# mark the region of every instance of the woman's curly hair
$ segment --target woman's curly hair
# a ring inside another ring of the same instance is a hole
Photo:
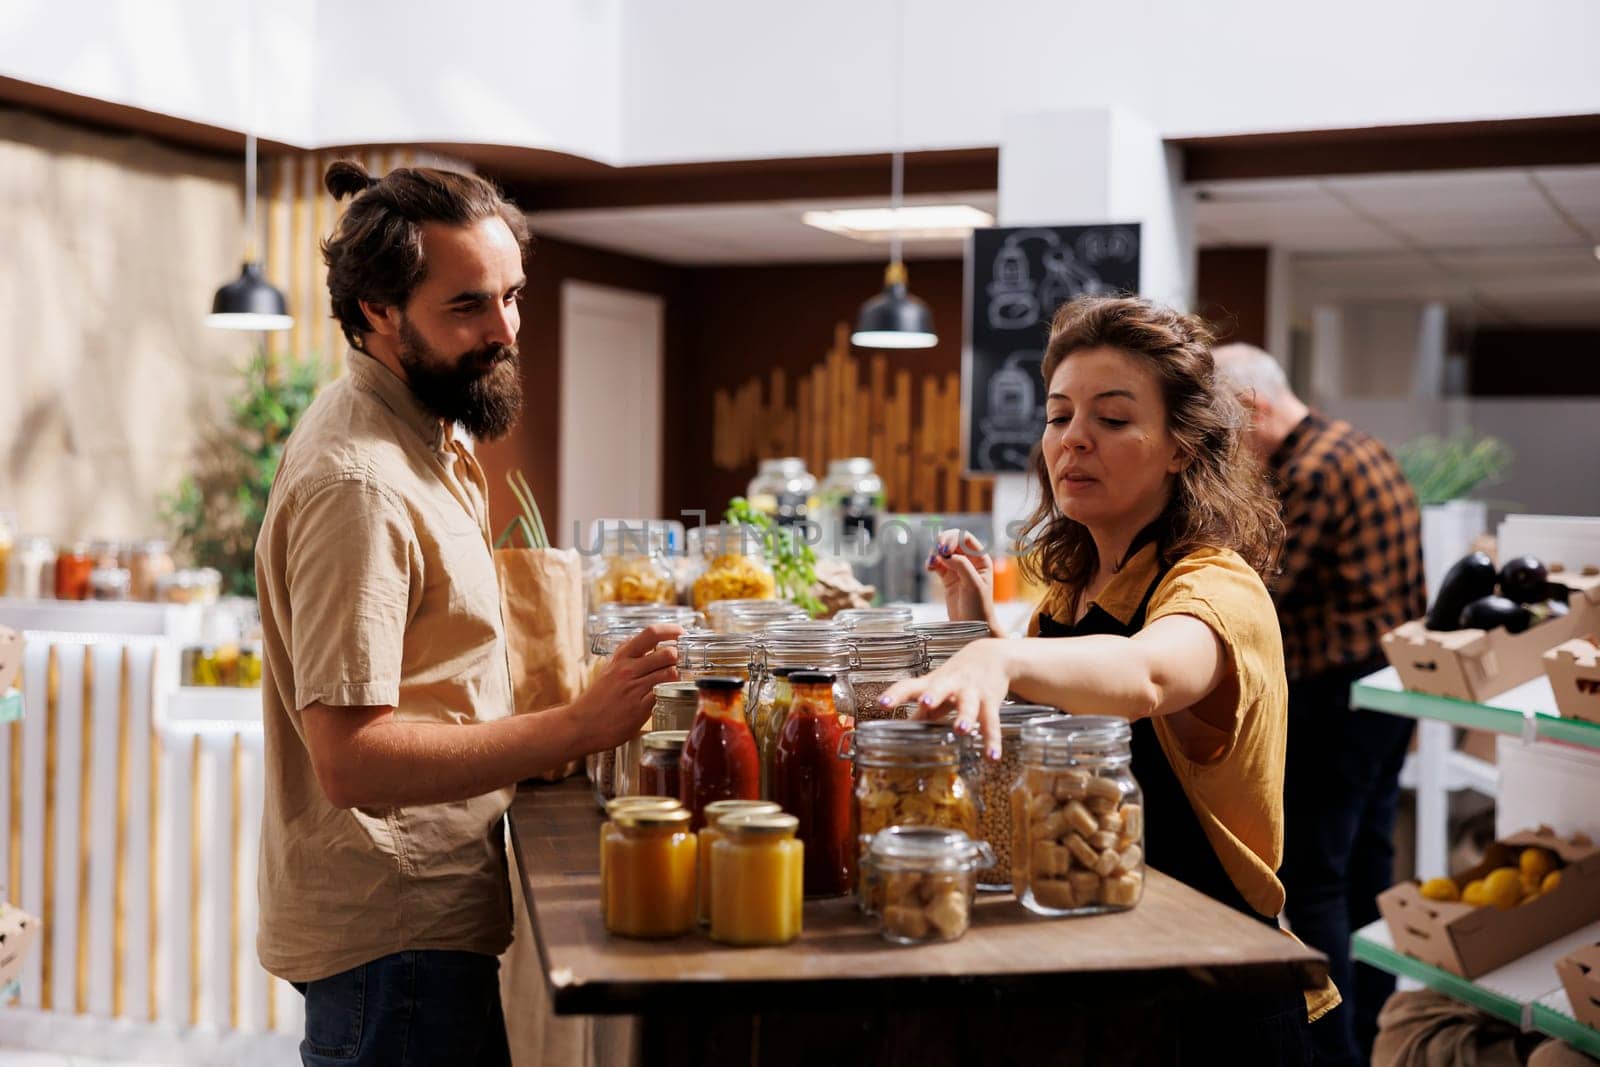
[[[1082,297],[1062,305],[1053,319],[1042,370],[1046,390],[1059,365],[1078,351],[1101,347],[1117,348],[1150,371],[1159,383],[1167,410],[1167,427],[1189,462],[1176,476],[1172,496],[1159,522],[1160,556],[1169,565],[1200,547],[1235,550],[1265,581],[1270,577],[1284,534],[1278,498],[1262,467],[1245,445],[1246,411],[1233,390],[1216,376],[1211,350],[1213,337],[1201,320],[1138,297]],[[1021,541],[1032,546],[1018,561],[1025,575],[1035,581],[1080,590],[1088,583],[1098,562],[1094,540],[1085,526],[1065,516],[1057,506],[1053,484],[1040,447],[1035,447],[1031,464],[1041,491],[1041,502],[1027,520]]]

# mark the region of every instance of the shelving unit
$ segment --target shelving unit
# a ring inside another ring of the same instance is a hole
[[[1535,1030],[1563,1041],[1588,1054],[1600,1056],[1600,1032],[1575,1020],[1554,966],[1557,959],[1600,939],[1600,922],[1589,925],[1474,980],[1467,980],[1404,955],[1395,949],[1385,922],[1380,920],[1356,932],[1353,938],[1353,958],[1396,976],[1411,979],[1526,1030]]]
[[[1489,703],[1476,703],[1404,691],[1393,668],[1386,668],[1352,685],[1351,706],[1413,718],[1419,721],[1417,754],[1408,764],[1407,778],[1417,791],[1417,874],[1420,879],[1446,874],[1448,792],[1466,786],[1495,797],[1498,791],[1497,767],[1454,750],[1455,727],[1489,731],[1527,741],[1550,740],[1600,750],[1600,725],[1560,717],[1548,678],[1543,675],[1490,699]],[[1600,942],[1600,922],[1585,927],[1471,982],[1397,952],[1383,920],[1355,932],[1352,947],[1354,958],[1399,977],[1410,979],[1527,1030],[1536,1030],[1594,1056],[1600,1056],[1600,1031],[1577,1023],[1555,970],[1555,961],[1584,945]]]

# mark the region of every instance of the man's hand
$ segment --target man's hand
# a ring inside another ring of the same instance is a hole
[[[656,624],[646,628],[619,648],[597,673],[591,685],[572,705],[585,752],[600,751],[623,743],[634,737],[653,711],[655,685],[677,680],[678,653],[674,645],[661,646],[663,642],[675,641],[683,632],[681,627],[669,624]]]

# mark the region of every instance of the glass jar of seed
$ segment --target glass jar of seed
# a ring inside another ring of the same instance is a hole
[[[974,751],[968,765],[974,767],[974,784],[979,794],[978,839],[987,843],[996,855],[996,863],[976,872],[980,890],[1005,891],[1010,890],[1012,822],[1010,792],[1021,770],[1021,734],[1023,724],[1031,720],[1065,714],[1053,706],[1008,703],[1000,708],[1002,755],[998,762],[981,757],[982,739],[977,732],[966,736]]]

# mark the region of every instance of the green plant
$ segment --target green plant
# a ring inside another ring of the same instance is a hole
[[[173,526],[178,549],[197,565],[215,568],[222,574],[224,593],[255,597],[254,548],[266,511],[268,497],[288,436],[313,399],[319,384],[317,362],[290,360],[273,371],[263,350],[253,357],[243,372],[243,390],[229,402],[230,421],[209,433],[198,451],[198,469],[184,478],[174,493],[161,500],[162,517]]]
[[[521,471],[507,472],[506,479],[507,483],[522,509],[510,522],[494,543],[494,548],[499,549],[510,543],[514,535],[521,533],[526,549],[546,549],[550,547],[542,515],[531,489]]]
[[[1447,439],[1431,435],[1418,438],[1396,449],[1397,458],[1421,505],[1426,506],[1441,504],[1464,497],[1480,486],[1494,483],[1510,465],[1514,455],[1505,443],[1494,437],[1478,437],[1464,431]]]
[[[761,534],[764,555],[774,574],[778,592],[815,617],[825,612],[824,605],[810,592],[817,581],[815,570],[816,556],[814,550],[793,530],[776,526],[766,514],[756,510],[744,497],[735,497],[730,502],[724,516],[726,522],[743,524],[754,528]]]

